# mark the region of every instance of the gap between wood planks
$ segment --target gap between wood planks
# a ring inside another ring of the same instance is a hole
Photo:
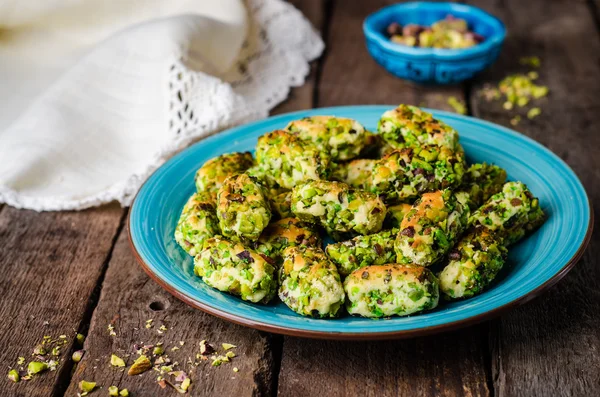
[[[118,239],[122,232],[127,221],[127,216],[130,210],[126,207],[122,213],[117,230],[112,240],[111,247],[102,265],[102,268],[95,287],[90,296],[82,317],[77,333],[84,335],[87,338],[90,323],[95,310],[98,304],[106,273],[110,262]],[[75,364],[71,359],[67,359],[64,365],[60,368],[52,395],[55,396],[63,396],[71,381]],[[73,344],[67,354],[68,358],[72,356],[77,347]]]
[[[329,46],[327,40],[329,35],[330,23],[333,13],[335,4],[335,0],[324,0],[323,3],[322,10],[323,16],[320,28],[321,37],[325,43],[325,48],[323,53],[320,58],[316,62],[313,85],[312,107],[319,107],[319,86],[321,79],[321,75],[322,67],[326,60],[329,52]]]

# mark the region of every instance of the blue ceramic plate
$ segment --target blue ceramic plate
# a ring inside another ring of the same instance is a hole
[[[510,250],[506,266],[491,287],[480,295],[467,300],[450,303],[441,302],[437,309],[423,314],[379,320],[344,316],[338,319],[323,320],[300,317],[280,302],[268,305],[252,304],[209,287],[193,274],[192,259],[175,242],[173,234],[181,210],[188,197],[194,192],[194,173],[208,159],[227,152],[252,151],[260,135],[285,126],[290,121],[307,116],[326,115],[355,118],[371,130],[375,130],[380,115],[391,106],[357,106],[315,109],[277,116],[229,130],[201,141],[175,156],[156,171],[141,188],[133,204],[129,218],[130,241],[144,270],[170,293],[192,306],[230,321],[251,327],[273,332],[310,337],[340,339],[369,339],[398,338],[432,333],[482,321],[518,304],[526,302],[559,280],[580,258],[591,235],[592,223],[591,208],[585,191],[575,174],[562,160],[540,144],[514,131],[480,120],[440,111],[430,111],[436,116],[457,129],[470,162],[492,162],[505,168],[511,180],[523,180],[539,198],[548,219],[540,229]]]

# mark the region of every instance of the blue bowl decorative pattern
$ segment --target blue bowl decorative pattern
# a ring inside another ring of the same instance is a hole
[[[370,130],[375,130],[381,114],[394,106],[350,106],[308,110],[281,115],[241,126],[210,137],[188,148],[165,163],[142,186],[132,206],[129,217],[129,231],[133,249],[144,270],[172,294],[190,305],[233,322],[268,331],[310,337],[341,339],[365,339],[398,338],[438,332],[481,321],[530,299],[560,279],[580,257],[591,234],[592,214],[585,190],[572,170],[559,158],[543,146],[516,132],[484,121],[447,112],[427,110],[459,131],[461,141],[470,162],[491,162],[505,168],[510,179],[524,181],[538,198],[549,219],[540,229],[509,250],[507,264],[493,284],[482,294],[464,301],[442,302],[435,310],[407,317],[396,317],[379,321],[345,315],[339,319],[324,320],[308,318],[297,315],[281,302],[264,305],[253,304],[209,287],[193,274],[193,260],[175,242],[173,234],[181,210],[188,197],[194,192],[194,173],[209,158],[228,152],[253,150],[260,135],[285,126],[289,121],[313,115],[332,115],[355,118]]]
[[[490,65],[497,59],[506,35],[505,26],[500,20],[480,9],[472,6],[453,3],[410,2],[388,6],[368,16],[363,25],[367,48],[372,57],[389,72],[401,78],[421,83],[454,84],[470,78]],[[385,30],[390,23],[395,22],[405,25],[411,23],[429,26],[448,15],[452,15],[466,20],[472,30],[486,38],[483,42],[473,47],[462,49],[444,49],[411,47],[390,42]]]

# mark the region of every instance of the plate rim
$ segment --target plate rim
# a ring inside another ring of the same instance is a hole
[[[377,332],[355,332],[345,333],[333,331],[318,331],[271,324],[232,314],[203,302],[176,289],[154,272],[141,256],[133,241],[131,222],[133,210],[137,202],[138,196],[144,187],[167,162],[183,154],[187,149],[208,139],[232,135],[249,125],[269,119],[271,121],[318,109],[323,111],[331,109],[334,113],[336,109],[345,108],[385,107],[389,105],[351,105],[347,106],[319,107],[284,113],[279,115],[269,117],[230,128],[216,134],[212,134],[189,146],[166,161],[151,174],[140,187],[133,200],[127,216],[127,231],[129,245],[137,262],[150,277],[165,290],[178,299],[192,307],[214,316],[239,325],[263,331],[292,336],[316,339],[343,340],[379,340],[404,339],[435,334],[454,330],[486,321],[533,300],[560,281],[574,266],[580,260],[588,246],[593,232],[594,220],[594,213],[588,193],[578,176],[566,162],[548,148],[528,136],[495,123],[473,117],[436,109],[422,108],[427,111],[434,111],[450,117],[470,119],[475,121],[525,139],[547,152],[571,171],[582,188],[589,208],[589,219],[585,235],[578,249],[568,261],[551,277],[532,291],[496,308],[467,318],[433,326],[404,330]]]

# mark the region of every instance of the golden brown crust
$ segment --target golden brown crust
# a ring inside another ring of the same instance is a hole
[[[396,275],[403,275],[405,279],[408,278],[412,278],[416,281],[422,280],[427,270],[425,267],[409,264],[396,264],[376,265],[370,266],[355,270],[355,271],[348,276],[366,281],[379,279],[386,276],[391,273],[392,278]]]

